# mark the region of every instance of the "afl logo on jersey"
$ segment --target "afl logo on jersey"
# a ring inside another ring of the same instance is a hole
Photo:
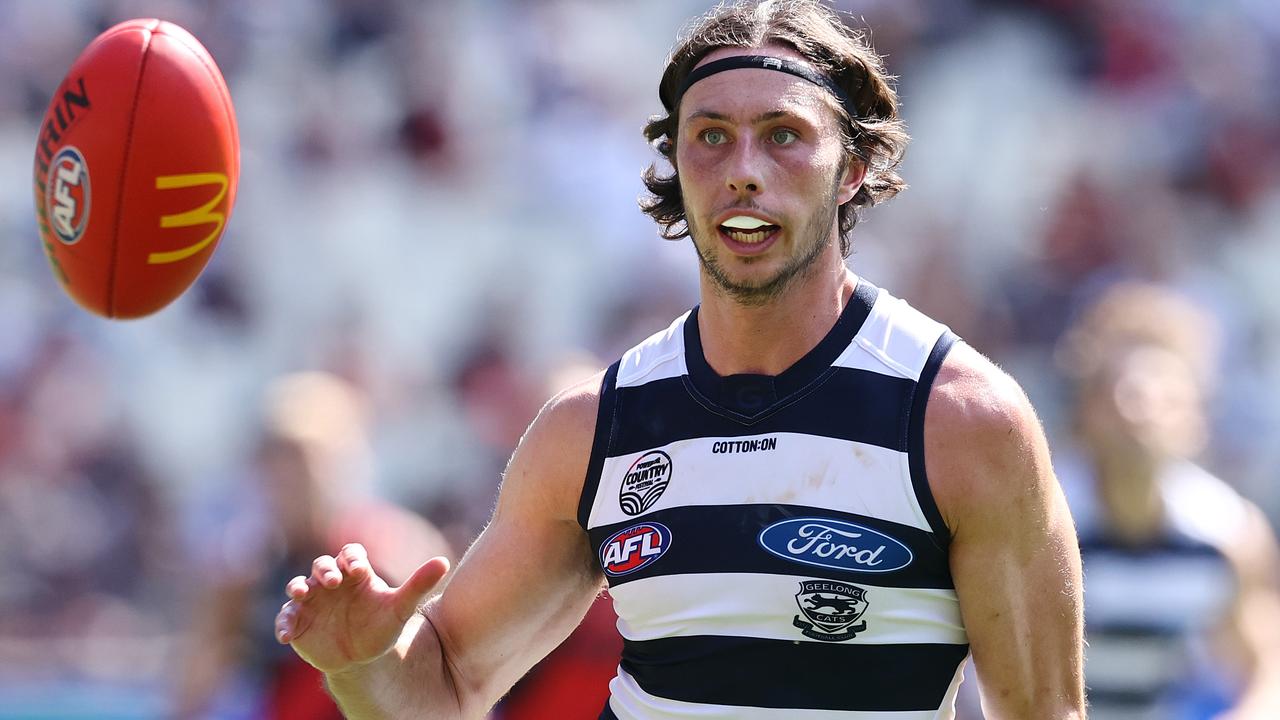
[[[614,534],[603,543],[600,549],[601,565],[607,575],[616,577],[633,573],[655,562],[670,549],[672,536],[670,530],[662,524],[650,522],[629,527]]]
[[[83,155],[75,146],[64,146],[54,157],[48,173],[45,202],[49,226],[61,242],[67,245],[75,244],[83,236],[89,216],[91,193],[88,167]]]
[[[768,552],[789,561],[833,569],[870,573],[883,573],[902,569],[913,561],[913,553],[905,544],[881,532],[853,523],[825,518],[794,518],[774,523],[760,532],[758,542]]]
[[[653,507],[664,492],[672,477],[672,460],[666,453],[661,451],[651,451],[639,457],[627,471],[621,483],[619,499],[621,509],[627,514],[635,516]]]

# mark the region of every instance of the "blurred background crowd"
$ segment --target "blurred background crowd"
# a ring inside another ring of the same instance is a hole
[[[459,556],[489,516],[503,464],[529,420],[555,389],[592,372],[696,302],[696,259],[685,243],[664,242],[636,205],[640,172],[656,159],[639,129],[658,108],[656,85],[678,27],[709,7],[705,0],[643,2],[565,0],[0,0],[0,380],[0,718],[260,718],[277,698],[317,684],[272,644],[269,625],[286,579],[347,537],[383,546],[389,576],[437,551]],[[1114,428],[1083,409],[1090,379],[1111,382],[1105,395],[1138,444],[1169,462],[1193,459],[1255,505],[1192,504],[1203,526],[1280,521],[1280,145],[1280,10],[1272,0],[842,0],[834,5],[864,19],[898,84],[913,140],[901,173],[913,187],[858,224],[851,266],[949,325],[1021,381],[1044,419],[1065,483],[1090,452],[1088,426]],[[189,294],[155,317],[121,324],[92,318],[61,295],[38,244],[29,174],[40,115],[69,64],[94,34],[123,19],[156,16],[183,24],[206,44],[227,77],[240,121],[243,166],[238,203],[213,263]],[[618,655],[607,606],[598,607],[584,630],[501,710],[508,718],[577,717],[562,704],[587,692],[593,713]],[[1148,355],[1111,362],[1067,332],[1110,287],[1141,280],[1186,301],[1131,321],[1122,345],[1155,345],[1177,356],[1173,369]],[[1212,685],[1229,698],[1262,652],[1217,665]],[[1280,571],[1263,559],[1228,563],[1230,588]],[[1172,582],[1157,603],[1181,605],[1188,585]],[[1228,703],[1197,699],[1198,714],[1153,717],[1207,717]],[[1183,325],[1188,343],[1146,331]],[[1268,639],[1265,610],[1245,632]],[[324,717],[297,700],[289,717]]]

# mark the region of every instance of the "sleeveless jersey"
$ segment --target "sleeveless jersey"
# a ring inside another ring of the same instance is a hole
[[[1099,720],[1156,720],[1213,716],[1231,705],[1229,672],[1219,669],[1211,649],[1212,635],[1232,610],[1236,589],[1236,573],[1221,549],[1229,540],[1227,536],[1246,524],[1247,509],[1242,498],[1222,481],[1189,462],[1176,462],[1164,469],[1159,486],[1166,515],[1162,533],[1138,545],[1122,542],[1108,531],[1091,481],[1074,462],[1063,462],[1063,482],[1078,526],[1084,571],[1086,632],[1085,673],[1091,718]]]
[[[923,423],[929,388],[955,337],[945,327],[861,279],[836,325],[814,349],[781,374],[717,376],[704,359],[695,308],[627,353],[605,375],[593,447],[579,512],[614,601],[625,649],[602,718],[665,720],[684,718],[931,720],[951,718],[968,644],[948,563],[949,535],[928,488],[923,455]]]

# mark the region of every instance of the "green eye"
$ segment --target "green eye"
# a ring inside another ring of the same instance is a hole
[[[701,136],[703,141],[710,145],[719,145],[728,141],[727,135],[724,131],[716,129],[710,129],[703,132]]]
[[[770,139],[773,144],[780,145],[786,145],[790,144],[798,139],[798,134],[791,130],[780,129],[772,132]]]

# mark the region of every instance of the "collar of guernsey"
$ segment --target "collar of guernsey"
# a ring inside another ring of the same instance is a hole
[[[801,78],[825,89],[833,95],[853,118],[858,117],[853,104],[845,91],[841,88],[829,77],[804,64],[787,59],[760,55],[744,55],[729,57],[702,65],[690,72],[679,89],[668,110],[674,109],[688,89],[697,82],[717,73],[737,69],[764,69],[787,73]]]

